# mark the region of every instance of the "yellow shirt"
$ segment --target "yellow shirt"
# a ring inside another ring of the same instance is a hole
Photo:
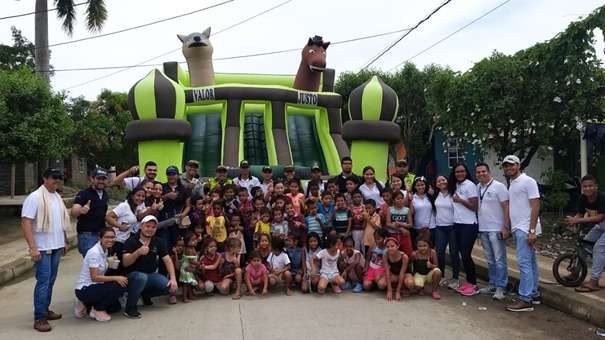
[[[224,216],[217,216],[219,217],[212,216],[208,216],[206,220],[208,227],[209,233],[214,240],[220,243],[224,242],[227,238],[227,234],[225,218]]]
[[[261,221],[258,221],[256,224],[255,229],[255,233],[262,233],[269,234],[270,236],[271,228],[269,223],[265,223]]]

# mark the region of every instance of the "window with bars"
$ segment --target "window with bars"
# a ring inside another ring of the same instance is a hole
[[[450,168],[459,163],[464,162],[464,151],[457,139],[453,138],[448,138],[447,143],[447,148],[448,164]]]

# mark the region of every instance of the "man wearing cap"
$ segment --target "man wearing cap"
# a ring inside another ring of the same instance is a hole
[[[240,163],[240,172],[239,176],[238,176],[233,179],[233,183],[239,187],[246,188],[248,191],[250,198],[251,196],[251,191],[253,187],[260,187],[261,185],[260,181],[256,177],[251,175],[250,167],[248,161],[242,160]]]
[[[187,190],[192,191],[196,185],[200,183],[198,176],[199,162],[195,160],[189,160],[185,166],[185,172],[181,175],[180,180],[184,187],[185,186]]]
[[[217,188],[218,188],[222,189],[225,185],[229,184],[233,184],[233,180],[227,177],[228,170],[227,169],[224,165],[220,165],[216,167],[215,177],[211,177],[208,181],[207,186],[208,184],[208,189],[207,194],[211,191]]]
[[[333,178],[338,186],[339,192],[344,194],[346,191],[346,179],[350,178],[354,179],[357,185],[361,185],[362,182],[360,177],[352,172],[352,161],[351,157],[346,156],[341,159],[341,165],[342,173]]]
[[[93,171],[91,181],[91,185],[87,188],[79,192],[74,199],[74,203],[71,209],[71,215],[77,218],[78,252],[84,257],[89,249],[93,247],[99,240],[99,233],[105,226],[105,215],[107,214],[109,197],[105,190],[107,178],[107,173],[104,169],[98,168]]]
[[[537,236],[541,234],[541,227],[539,218],[540,200],[540,195],[537,183],[534,179],[521,172],[519,158],[514,155],[507,155],[502,162],[505,175],[510,181],[508,190],[509,196],[509,213],[512,233],[516,244],[516,256],[520,274],[520,281],[518,291],[519,299],[506,307],[510,312],[534,311],[533,304],[541,304],[541,297],[538,289],[539,279],[539,270],[535,250],[535,244],[537,240]]]
[[[155,180],[157,173],[157,165],[154,161],[149,161],[145,163],[144,169],[145,177],[138,176],[139,172],[139,166],[134,166],[118,175],[111,184],[114,186],[118,186],[127,188],[128,190],[132,190],[141,184],[145,180]]]
[[[34,290],[34,329],[43,332],[51,331],[51,326],[47,321],[61,319],[61,315],[50,310],[53,287],[56,279],[61,256],[67,249],[67,243],[66,230],[71,227],[69,212],[57,190],[61,185],[64,177],[61,169],[47,169],[43,174],[44,182],[37,190],[28,195],[23,204],[21,226],[23,234],[28,246],[30,255],[35,264],[35,272],[36,284]]]
[[[311,167],[311,173],[309,181],[305,184],[304,189],[305,196],[309,197],[309,194],[308,189],[309,185],[313,183],[318,185],[320,194],[324,192],[324,187],[325,183],[324,182],[321,178],[322,173],[321,168],[317,165],[315,165]]]
[[[180,180],[179,175],[179,171],[177,167],[171,164],[166,170],[167,182],[163,184],[163,196],[162,196],[164,207],[160,212],[159,217],[159,221],[164,221],[176,218],[178,220],[189,211],[184,211],[188,196],[188,192]],[[179,235],[179,230],[175,224],[172,225],[160,231],[158,236],[164,240],[166,247],[171,248],[179,236],[185,236],[183,235]]]
[[[293,180],[298,181],[298,178],[296,178],[295,169],[296,168],[292,165],[288,165],[284,167],[284,182],[288,183],[289,182]]]
[[[272,168],[269,166],[263,166],[261,173],[260,186],[265,198],[270,198],[273,191],[273,177]]]
[[[406,160],[402,159],[402,160],[397,161],[395,174],[402,178],[403,178],[405,187],[408,192],[411,192],[413,183],[416,177],[416,175],[410,172],[409,173],[409,168],[408,164]]]
[[[178,287],[176,279],[174,265],[168,252],[168,248],[156,236],[157,219],[152,215],[147,215],[142,219],[140,229],[138,233],[131,236],[125,243],[125,251],[123,255],[123,265],[128,273],[128,296],[124,311],[125,316],[131,318],[141,318],[137,305],[139,298],[142,297],[145,304],[150,306],[152,303],[151,298],[153,297],[171,294],[175,294]],[[160,258],[167,272],[169,278],[157,272]]]

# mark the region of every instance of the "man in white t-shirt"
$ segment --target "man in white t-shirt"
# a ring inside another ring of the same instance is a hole
[[[508,233],[508,228],[510,224],[508,208],[509,202],[508,191],[505,185],[492,177],[489,166],[485,163],[479,163],[475,166],[476,178],[478,179],[477,190],[479,196],[478,215],[478,229],[480,233],[481,240],[488,266],[489,286],[481,289],[480,292],[493,294],[493,298],[497,300],[503,300],[505,297],[505,291],[508,283],[506,245],[504,238]]]
[[[514,155],[507,155],[503,161],[504,172],[510,182],[509,187],[509,213],[512,233],[516,243],[516,256],[520,274],[520,280],[518,292],[519,299],[512,304],[507,306],[507,310],[516,312],[521,311],[534,311],[533,305],[542,303],[538,287],[539,281],[538,277],[539,272],[535,250],[535,244],[541,231],[540,221],[538,216],[540,207],[540,195],[537,183],[534,179],[521,172],[519,158]]]
[[[157,164],[152,161],[147,161],[144,167],[145,176],[143,177],[138,176],[139,170],[139,166],[134,166],[120,174],[113,181],[112,185],[117,186],[124,187],[129,190],[132,190],[138,186],[141,185],[144,180],[155,180],[157,173]]]
[[[57,320],[61,318],[61,314],[53,312],[49,308],[51,302],[53,287],[57,276],[60,259],[62,254],[67,251],[67,239],[65,230],[71,226],[69,214],[61,197],[56,191],[64,177],[61,169],[48,169],[43,173],[44,183],[37,190],[27,196],[23,204],[21,226],[23,234],[29,248],[30,256],[35,263],[36,283],[34,290],[34,329],[44,333],[52,330],[48,320]]]
[[[261,186],[261,184],[257,177],[251,175],[250,164],[245,160],[240,161],[240,175],[233,179],[233,183],[240,187],[246,188],[249,194],[249,198],[252,198],[252,188]]]

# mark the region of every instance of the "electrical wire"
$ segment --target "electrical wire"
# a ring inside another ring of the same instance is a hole
[[[15,18],[27,16],[43,12],[45,11],[32,11],[34,12],[30,12],[12,15],[1,17],[0,16],[0,20],[12,19]],[[85,2],[77,3],[76,3],[72,6],[76,7],[82,5],[88,4],[88,1]],[[46,12],[56,11],[57,10],[56,6],[55,8],[51,8],[46,10]]]

